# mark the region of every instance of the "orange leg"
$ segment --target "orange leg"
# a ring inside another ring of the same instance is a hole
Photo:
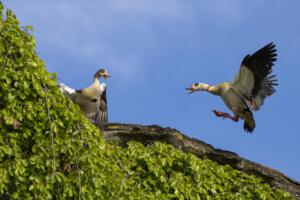
[[[239,121],[239,117],[237,116],[232,117],[231,115],[227,113],[214,110],[213,109],[214,114],[218,117],[223,117],[223,119],[228,118],[234,121],[234,122],[238,122]]]

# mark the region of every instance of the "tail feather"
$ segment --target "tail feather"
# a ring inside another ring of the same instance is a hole
[[[252,133],[255,128],[256,124],[255,126],[255,121],[253,117],[253,115],[250,109],[246,109],[245,111],[244,118],[244,130],[247,132]]]

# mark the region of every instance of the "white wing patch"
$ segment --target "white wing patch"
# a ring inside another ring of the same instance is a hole
[[[101,95],[106,89],[106,84],[105,83],[101,83],[100,86]]]
[[[60,83],[59,86],[60,91],[65,94],[65,93],[70,94],[75,93],[75,90],[62,83]]]

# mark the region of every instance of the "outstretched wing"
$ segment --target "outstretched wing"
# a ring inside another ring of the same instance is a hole
[[[274,86],[278,85],[277,82],[276,76],[271,74],[272,72],[272,67],[276,59],[277,54],[276,53],[275,44],[270,43],[257,51],[252,55],[248,55],[244,57],[238,73],[235,78],[234,82],[232,83],[232,87],[244,98],[249,102],[249,106],[254,110],[258,110],[263,103],[266,97],[272,95],[275,91]]]
[[[101,92],[100,103],[99,109],[96,114],[95,116],[94,123],[100,127],[101,128],[103,128],[104,123],[108,122],[107,102],[106,91],[106,84],[102,83],[100,87],[101,88]]]
[[[103,122],[108,122],[108,118],[107,105],[106,89],[106,86],[104,91],[103,91],[101,96],[99,109],[101,114],[101,118]]]

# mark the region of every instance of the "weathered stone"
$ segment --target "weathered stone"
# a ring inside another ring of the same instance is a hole
[[[300,200],[300,183],[275,170],[261,165],[238,156],[236,153],[219,149],[216,149],[210,145],[204,142],[187,136],[172,128],[163,128],[156,125],[147,126],[128,124],[110,123],[105,125],[104,134],[106,140],[115,142],[123,147],[127,147],[127,142],[132,140],[140,142],[145,145],[150,145],[156,141],[164,142],[172,145],[176,148],[185,152],[189,152],[194,154],[200,158],[206,157],[218,163],[223,165],[227,164],[234,168],[251,175],[254,175],[261,178],[272,187],[282,189],[292,194],[295,198]]]

